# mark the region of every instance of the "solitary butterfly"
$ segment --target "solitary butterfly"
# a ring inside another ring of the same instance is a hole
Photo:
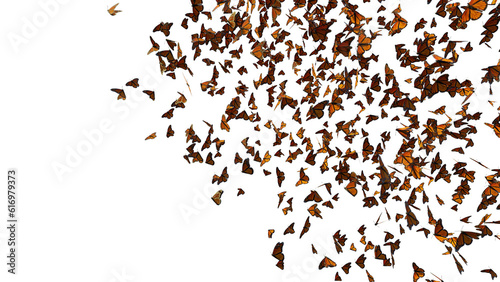
[[[112,16],[114,16],[118,13],[123,11],[119,10],[116,10],[116,6],[117,7],[119,3],[116,4],[112,6],[112,7],[108,9],[108,13]]]
[[[146,138],[145,140],[154,139],[157,137],[156,134],[156,132],[155,132],[151,134],[147,137]]]

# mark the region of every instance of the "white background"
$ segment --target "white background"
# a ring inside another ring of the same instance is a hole
[[[57,4],[57,9],[43,23],[44,10],[40,4],[49,1],[4,1],[0,7],[1,49],[1,151],[0,174],[17,167],[19,201],[18,274],[14,276],[6,273],[7,229],[0,227],[0,281],[9,281],[207,281],[333,281],[335,273],[346,261],[337,257],[334,248],[318,250],[339,263],[337,269],[317,271],[318,257],[311,256],[309,243],[328,240],[339,228],[357,243],[358,253],[350,258],[356,260],[361,247],[356,230],[364,222],[374,222],[379,214],[348,203],[359,203],[342,194],[344,202],[331,211],[324,210],[324,221],[313,220],[311,231],[300,242],[296,236],[285,238],[285,272],[275,267],[276,261],[270,254],[277,240],[283,240],[282,231],[293,221],[299,234],[305,219],[304,208],[293,218],[286,218],[276,209],[278,189],[273,175],[265,179],[234,175],[237,180],[215,188],[209,184],[214,173],[219,174],[226,164],[220,163],[212,168],[205,165],[188,165],[184,158],[183,130],[193,123],[203,142],[207,129],[200,119],[213,122],[217,130],[221,112],[227,104],[227,100],[219,104],[200,91],[197,78],[189,78],[194,95],[190,94],[180,74],[176,82],[160,76],[155,55],[146,56],[151,30],[161,21],[180,23],[190,6],[188,1],[120,1],[121,13],[112,18],[106,11],[115,2],[93,1],[69,1]],[[437,241],[408,230],[401,240],[406,243],[396,254],[397,267],[392,271],[383,268],[368,255],[367,268],[377,281],[412,281],[411,263],[416,262],[432,278],[431,272],[448,281],[489,281],[489,276],[478,271],[490,267],[499,272],[499,241],[492,237],[477,242],[460,252],[470,261],[464,274],[459,276],[452,258],[441,256],[446,250]],[[457,32],[455,39],[471,40],[477,50],[461,57],[456,76],[461,80],[468,78],[475,84],[478,95],[471,98],[471,112],[482,111],[486,122],[490,122],[498,113],[486,101],[500,98],[487,96],[488,86],[477,84],[483,74],[480,69],[498,62],[498,37],[490,43],[494,50],[478,45],[481,26],[488,17],[483,15],[472,32]],[[110,123],[111,128],[71,170],[59,178],[53,167],[54,163],[66,164],[69,152],[88,140],[84,132],[95,132],[103,121]],[[474,140],[477,145],[469,151],[471,156],[494,168],[498,168],[498,138],[483,124]],[[177,96],[176,91],[182,91],[193,104],[187,114],[176,110],[176,139],[164,139],[165,130],[172,122],[160,118]],[[402,15],[410,22],[405,32],[412,33],[414,25],[424,13],[434,10],[407,0],[384,4],[390,12],[402,1]],[[123,88],[126,82],[135,77],[156,92],[157,99],[153,102],[139,91],[128,91],[127,102],[119,102],[109,88]],[[474,213],[478,198],[485,186],[484,174],[476,174],[479,189],[472,191],[470,210],[451,217],[460,218]],[[393,45],[401,39],[396,36],[373,48],[374,52],[394,62]],[[350,276],[342,276],[345,281],[363,281],[367,275],[353,263]],[[226,187],[222,206],[215,206],[207,195]],[[0,218],[7,219],[5,189],[0,194]],[[190,42],[190,34],[177,28],[172,37]],[[303,197],[323,181],[318,174],[310,187],[302,188]],[[236,145],[245,137],[245,131],[233,128]],[[22,35],[27,22],[38,23],[29,36]],[[286,177],[292,191],[297,175],[290,172]],[[20,46],[11,43],[12,34],[24,37]],[[442,105],[434,101],[421,107],[432,110]],[[267,239],[268,228],[276,228],[275,240]],[[158,132],[158,139],[143,141],[151,132]],[[459,233],[463,225],[449,226],[448,231]],[[242,187],[247,194],[236,198],[236,187]],[[461,109],[459,105],[448,104],[453,113]],[[383,224],[373,233],[386,231]],[[300,208],[301,196],[297,196],[295,204]],[[182,49],[189,53],[190,46],[187,42]],[[483,213],[470,219],[477,223]],[[399,228],[390,231],[399,238]],[[452,212],[442,209],[441,216]],[[214,111],[208,111],[205,105],[211,105]],[[261,175],[260,169],[255,165],[256,174]],[[427,222],[425,212],[420,222]],[[195,214],[185,215],[186,208]]]

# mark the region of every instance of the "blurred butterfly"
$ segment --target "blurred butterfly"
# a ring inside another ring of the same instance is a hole
[[[497,277],[497,274],[491,269],[485,269],[480,271],[484,273],[489,273],[491,276],[492,280]]]
[[[119,3],[116,4],[112,6],[112,7],[108,9],[108,13],[112,16],[114,16],[118,13],[123,11],[119,10],[116,10],[116,6],[117,7]]]

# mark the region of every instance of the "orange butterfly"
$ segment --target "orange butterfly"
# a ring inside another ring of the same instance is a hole
[[[219,190],[212,196],[212,200],[218,205],[222,204],[221,203],[221,197],[223,193],[223,190]]]
[[[297,183],[296,182],[296,186],[302,185],[303,184],[307,184],[309,181],[309,177],[305,174],[304,169],[305,168],[301,168],[300,171],[300,177]]]
[[[424,269],[420,268],[413,262],[412,266],[413,266],[414,271],[413,280],[415,282],[421,278],[425,276],[425,272]]]
[[[119,3],[117,3],[107,10],[108,12],[111,16],[115,16],[118,13],[123,11],[120,10],[116,10],[116,6],[117,7]]]
[[[334,267],[336,266],[336,263],[327,257],[325,255],[325,258],[321,261],[319,265],[319,269]]]
[[[121,89],[114,88],[110,90],[119,94],[118,95],[117,99],[120,100],[120,99],[125,100],[126,98],[126,96],[124,90],[122,89]]]
[[[126,86],[130,86],[134,88],[137,88],[139,85],[138,81],[140,80],[137,78],[135,78],[126,83]]]
[[[157,136],[156,137],[156,132],[155,132],[151,134],[147,137],[146,138],[145,140],[152,139],[156,138]]]

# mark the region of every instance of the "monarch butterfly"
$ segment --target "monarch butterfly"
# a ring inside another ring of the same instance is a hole
[[[299,239],[302,238],[303,235],[308,232],[311,225],[309,221],[309,215],[306,220],[300,235],[299,238]]]
[[[294,227],[294,223],[291,223],[285,230],[283,234],[284,235],[290,234],[294,234],[295,232],[293,228]]]
[[[226,130],[228,132],[230,131],[230,127],[226,119],[225,115],[222,115],[221,124],[220,126],[222,130]]]
[[[355,263],[362,269],[365,268],[365,263],[366,257],[363,255],[365,254],[361,254],[357,259]]]
[[[218,182],[217,183],[218,185],[223,182],[226,182],[229,177],[229,175],[227,173],[227,167],[225,167],[222,172],[220,176],[214,175],[213,178],[212,183]]]
[[[272,256],[278,260],[277,266],[281,269],[285,268],[284,267],[284,257],[283,250],[284,242],[278,242],[275,246],[272,253]]]
[[[313,201],[317,203],[322,201],[323,200],[319,194],[315,190],[311,190],[311,193],[304,199],[304,203],[305,202]]]
[[[353,196],[356,196],[358,192],[356,188],[357,183],[355,182],[357,181],[351,181],[346,187],[345,189]]]
[[[323,22],[322,20],[318,26],[315,22],[311,22],[309,30],[309,32],[315,42],[322,41],[326,41],[328,40],[327,36],[330,31],[329,27],[336,21],[334,20],[327,22],[323,20]]]
[[[317,207],[317,204],[313,204],[312,206],[308,208],[308,212],[313,216],[314,216],[318,217],[322,219],[321,212]]]
[[[455,247],[455,251],[460,251],[458,250],[464,246],[464,245],[468,245],[472,244],[473,240],[474,239],[478,239],[480,234],[481,233],[472,232],[462,231],[458,237],[457,240]]]
[[[421,278],[425,276],[425,270],[421,268],[420,268],[413,262],[412,266],[413,266],[414,271],[413,280],[415,282]]]
[[[119,94],[118,95],[117,99],[120,100],[120,99],[125,100],[126,98],[126,96],[124,90],[122,89],[121,89],[114,88],[110,90]]]
[[[492,280],[497,277],[498,277],[496,273],[491,269],[483,269],[485,270],[481,270],[481,272],[490,274],[492,279]]]
[[[205,162],[206,163],[212,165],[216,164],[215,163],[212,157],[212,153],[210,152],[207,156]]]
[[[221,197],[223,193],[223,190],[219,190],[212,196],[212,200],[218,205],[222,204],[221,203]]]
[[[169,125],[169,128],[168,126],[166,137],[168,138],[174,135],[174,130],[173,130],[171,125]]]
[[[173,23],[166,22],[168,23],[160,22],[153,30],[153,32],[158,32],[158,31],[162,32],[165,36],[166,37],[168,37],[170,34],[170,28],[172,27]]]
[[[250,167],[249,158],[248,158],[244,160],[242,167],[242,172],[248,174],[253,174],[254,171],[253,168]]]
[[[275,231],[274,229],[269,229],[268,232],[268,238],[272,238],[272,236]]]
[[[260,60],[263,60],[264,58],[268,53],[266,50],[266,45],[265,41],[263,41],[259,43],[252,49],[251,54],[255,57]]]
[[[479,19],[482,15],[482,11],[484,11],[488,5],[487,1],[483,0],[471,0],[465,8],[463,13],[461,16],[460,20],[462,23],[466,23],[470,20],[475,20]]]
[[[201,0],[191,0],[192,7],[193,11],[192,13],[187,13],[186,16],[192,19],[193,22],[197,22],[198,21],[200,12],[202,12],[204,7],[203,5],[203,1]]]
[[[406,27],[408,23],[407,20],[402,17],[397,13],[395,13],[395,17],[391,23],[391,28],[389,32],[389,35],[393,36],[395,34],[399,33]]]
[[[488,42],[493,38],[493,33],[495,33],[498,29],[498,24],[500,19],[498,14],[493,14],[487,21],[483,26],[485,29],[482,33],[483,37],[480,42],[480,44]]]
[[[144,93],[150,97],[150,100],[151,98],[154,102],[155,98],[155,92],[150,90],[143,90],[143,94]]]
[[[116,10],[116,6],[117,7],[119,3],[117,3],[107,10],[108,12],[111,16],[115,16],[118,13],[123,11],[120,10]]]
[[[304,169],[305,168],[301,168],[300,171],[300,176],[298,182],[297,181],[296,186],[302,185],[303,184],[307,184],[309,181],[309,177],[305,174]]]
[[[162,117],[162,118],[166,118],[171,119],[173,117],[173,113],[174,109],[173,108],[163,114]]]
[[[238,188],[237,196],[244,195],[245,193],[243,189],[242,188]]]
[[[372,40],[371,38],[366,36],[364,32],[365,31],[361,31],[358,38],[358,46],[357,50],[358,56],[360,56],[364,54],[365,52],[370,50],[371,48],[371,44]]]
[[[157,137],[156,134],[156,132],[155,132],[151,134],[147,137],[146,138],[145,140],[154,139]]]
[[[498,82],[499,80],[500,82],[500,65],[494,65],[496,66],[492,66],[485,68],[482,69],[482,70],[487,72],[483,78],[482,76],[482,83],[487,82],[491,84],[494,80]]]
[[[134,88],[137,88],[139,85],[138,81],[140,80],[137,78],[135,78],[126,83],[126,86],[130,86]]]
[[[326,255],[325,258],[321,261],[319,265],[319,269],[334,267],[336,266],[336,264],[333,260],[329,259]]]

